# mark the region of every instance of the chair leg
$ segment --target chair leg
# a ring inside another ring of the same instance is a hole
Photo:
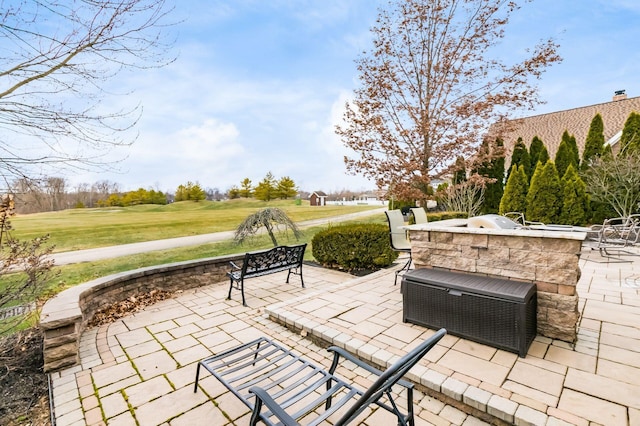
[[[412,262],[412,257],[410,251],[409,254],[409,259],[401,269],[395,272],[396,276],[395,275],[394,286],[397,285],[397,281],[398,275],[405,272],[409,270]]]

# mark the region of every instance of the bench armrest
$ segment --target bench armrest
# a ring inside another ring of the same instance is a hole
[[[263,403],[270,412],[282,422],[282,425],[287,426],[299,426],[299,423],[283,410],[281,406],[263,389],[257,386],[253,386],[248,391],[256,395],[256,399],[251,419],[251,425],[255,424],[259,418],[260,413]]]
[[[339,362],[340,356],[355,364],[360,367],[377,376],[381,376],[384,372],[364,362],[349,352],[339,347],[335,346],[331,346],[326,350],[334,353],[334,357],[333,362],[329,370],[330,374],[334,374],[336,368]],[[410,388],[413,389],[415,385],[405,380],[401,379],[396,383],[408,389]]]
[[[233,270],[241,270],[242,268],[237,265],[237,264],[232,261],[229,262]]]

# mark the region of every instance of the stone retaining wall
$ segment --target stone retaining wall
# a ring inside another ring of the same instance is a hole
[[[535,283],[537,287],[537,313],[538,334],[548,337],[574,343],[577,336],[577,326],[579,315],[576,285],[580,277],[579,260],[584,234],[567,232],[523,230],[503,230],[447,227],[443,226],[409,230],[412,247],[412,255],[416,268],[439,268],[506,278]]]
[[[79,343],[81,334],[96,312],[105,306],[122,301],[136,295],[147,293],[155,289],[159,289],[172,292],[183,289],[188,289],[226,280],[226,274],[229,269],[229,260],[241,264],[245,254],[239,254],[149,267],[115,274],[84,283],[64,291],[47,301],[41,312],[40,325],[44,331],[44,371],[49,372],[79,364]]]

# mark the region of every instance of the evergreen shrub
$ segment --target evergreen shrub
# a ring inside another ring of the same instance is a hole
[[[459,212],[446,211],[442,212],[427,213],[428,221],[431,222],[450,219],[465,218],[465,219],[469,216],[464,212]]]
[[[366,269],[376,270],[390,265],[398,258],[398,253],[392,250],[390,244],[388,225],[380,224],[348,224],[332,226],[325,230],[316,233],[312,240],[312,253],[315,259],[324,266],[351,271]]]

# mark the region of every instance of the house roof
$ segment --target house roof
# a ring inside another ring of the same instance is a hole
[[[502,135],[509,158],[518,137],[522,137],[524,143],[529,146],[534,136],[538,136],[542,141],[547,149],[551,158],[554,158],[565,130],[575,137],[580,153],[582,153],[591,122],[596,114],[600,113],[603,119],[605,142],[609,141],[622,130],[625,122],[632,111],[640,112],[640,97],[628,98],[624,95],[617,94],[613,101],[561,111],[512,120],[507,123],[507,131]],[[490,129],[490,134],[496,134],[497,128]]]
[[[317,196],[321,197],[325,197],[328,195],[322,191],[314,191],[310,196],[314,194]]]

